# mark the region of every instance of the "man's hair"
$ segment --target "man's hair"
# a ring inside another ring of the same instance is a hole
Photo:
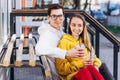
[[[59,4],[52,4],[48,6],[48,15],[50,16],[52,10],[55,9],[62,9],[64,15],[64,8]]]

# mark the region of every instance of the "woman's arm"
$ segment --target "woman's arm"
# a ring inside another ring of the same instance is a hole
[[[60,75],[67,75],[74,72],[78,71],[79,69],[83,67],[83,63],[81,59],[74,58],[76,59],[73,60],[63,59],[57,58],[55,60],[56,64],[55,62],[56,68],[57,70]]]

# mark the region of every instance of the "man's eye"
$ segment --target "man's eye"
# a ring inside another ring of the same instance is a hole
[[[63,17],[63,15],[58,15],[58,17]]]
[[[55,18],[57,16],[55,15],[51,15],[52,18]]]

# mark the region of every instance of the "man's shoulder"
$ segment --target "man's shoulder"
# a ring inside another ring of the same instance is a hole
[[[43,33],[44,32],[49,32],[50,30],[49,28],[49,24],[47,23],[42,23],[40,27],[38,29],[39,34]]]

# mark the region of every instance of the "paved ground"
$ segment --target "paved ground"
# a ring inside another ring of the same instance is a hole
[[[15,68],[15,72],[14,79],[17,80],[43,80],[43,77],[41,73],[41,69],[39,68]]]
[[[42,73],[42,68],[40,67],[28,67],[30,68],[27,67],[25,68],[14,68],[14,80],[44,80],[43,71]]]

